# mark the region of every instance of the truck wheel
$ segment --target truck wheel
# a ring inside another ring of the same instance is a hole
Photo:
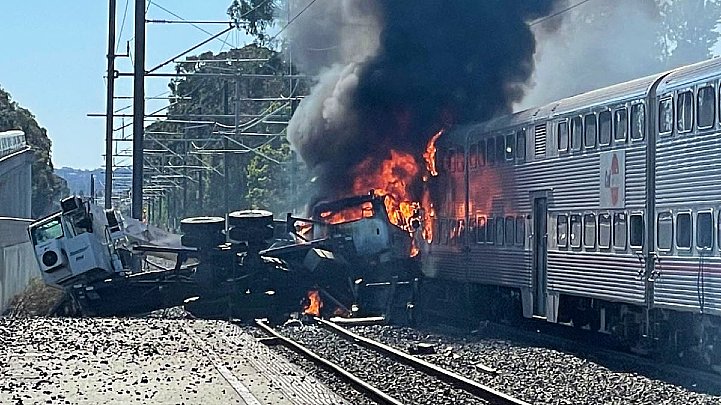
[[[237,211],[230,213],[228,218],[229,228],[229,237],[234,240],[240,241],[259,242],[273,238],[273,213],[263,210],[245,210],[243,211]]]
[[[186,246],[193,247],[211,247],[216,246],[225,242],[225,236],[222,234],[225,227],[225,220],[220,217],[193,217],[183,219],[180,226],[181,230],[184,234],[181,239],[181,243]]]

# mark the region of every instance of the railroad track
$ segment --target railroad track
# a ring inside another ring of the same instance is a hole
[[[265,343],[280,343],[296,352],[315,364],[331,372],[379,404],[394,404],[427,403],[442,404],[447,403],[528,405],[528,403],[493,389],[468,378],[376,341],[356,334],[329,321],[315,319],[322,328],[314,328],[313,333],[322,334],[319,341],[329,343],[315,347],[308,347],[301,339],[294,339],[286,336],[261,320],[256,322],[257,326],[273,338]]]

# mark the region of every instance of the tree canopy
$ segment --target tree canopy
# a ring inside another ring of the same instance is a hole
[[[25,133],[27,143],[33,150],[35,157],[32,167],[32,216],[36,218],[44,216],[50,213],[58,206],[60,198],[68,193],[65,181],[53,173],[53,165],[51,159],[51,143],[46,130],[39,125],[30,111],[20,106],[14,101],[9,93],[0,88],[0,131],[19,129]]]
[[[188,58],[176,66],[177,72],[190,74],[170,81],[171,101],[167,108],[168,120],[155,122],[146,128],[146,188],[153,189],[158,185],[165,189],[155,200],[163,199],[162,213],[155,207],[155,214],[159,221],[197,215],[224,215],[226,195],[229,210],[252,208],[269,209],[279,214],[293,208],[295,191],[304,181],[291,181],[291,176],[300,176],[285,137],[285,127],[297,102],[294,97],[307,93],[308,85],[303,81],[288,78],[288,73],[295,73],[277,51],[255,44],[219,53],[208,52]]]

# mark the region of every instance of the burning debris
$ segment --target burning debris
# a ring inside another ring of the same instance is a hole
[[[323,307],[323,303],[321,299],[320,292],[317,290],[309,290],[307,297],[307,302],[304,307],[303,315],[309,315],[307,316],[317,317],[321,316],[321,310]]]
[[[382,0],[364,1],[340,0],[319,2],[308,9],[309,16],[293,26],[293,51],[303,69],[318,76],[318,81],[310,96],[303,100],[289,125],[289,139],[294,149],[317,175],[317,193],[312,203],[366,194],[370,191],[384,198],[390,222],[412,234],[422,226],[423,240],[432,241],[431,220],[435,209],[427,180],[437,175],[435,143],[447,128],[458,122],[487,119],[497,114],[509,112],[513,103],[519,101],[533,70],[535,39],[527,22],[552,12],[555,0],[420,2],[409,0]],[[298,0],[293,8],[301,9],[309,4],[308,0]],[[338,222],[346,217],[334,213],[329,221]],[[414,246],[410,255],[417,255],[418,248]]]

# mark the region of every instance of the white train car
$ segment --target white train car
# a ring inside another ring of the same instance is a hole
[[[458,295],[458,284],[463,284],[470,310],[498,316],[514,312],[612,334],[637,347],[656,345],[721,369],[721,149],[721,60],[716,59],[575,96],[485,123],[459,127],[439,142],[440,175],[429,184],[435,205],[433,241],[425,246],[424,273],[447,287],[448,295]]]

